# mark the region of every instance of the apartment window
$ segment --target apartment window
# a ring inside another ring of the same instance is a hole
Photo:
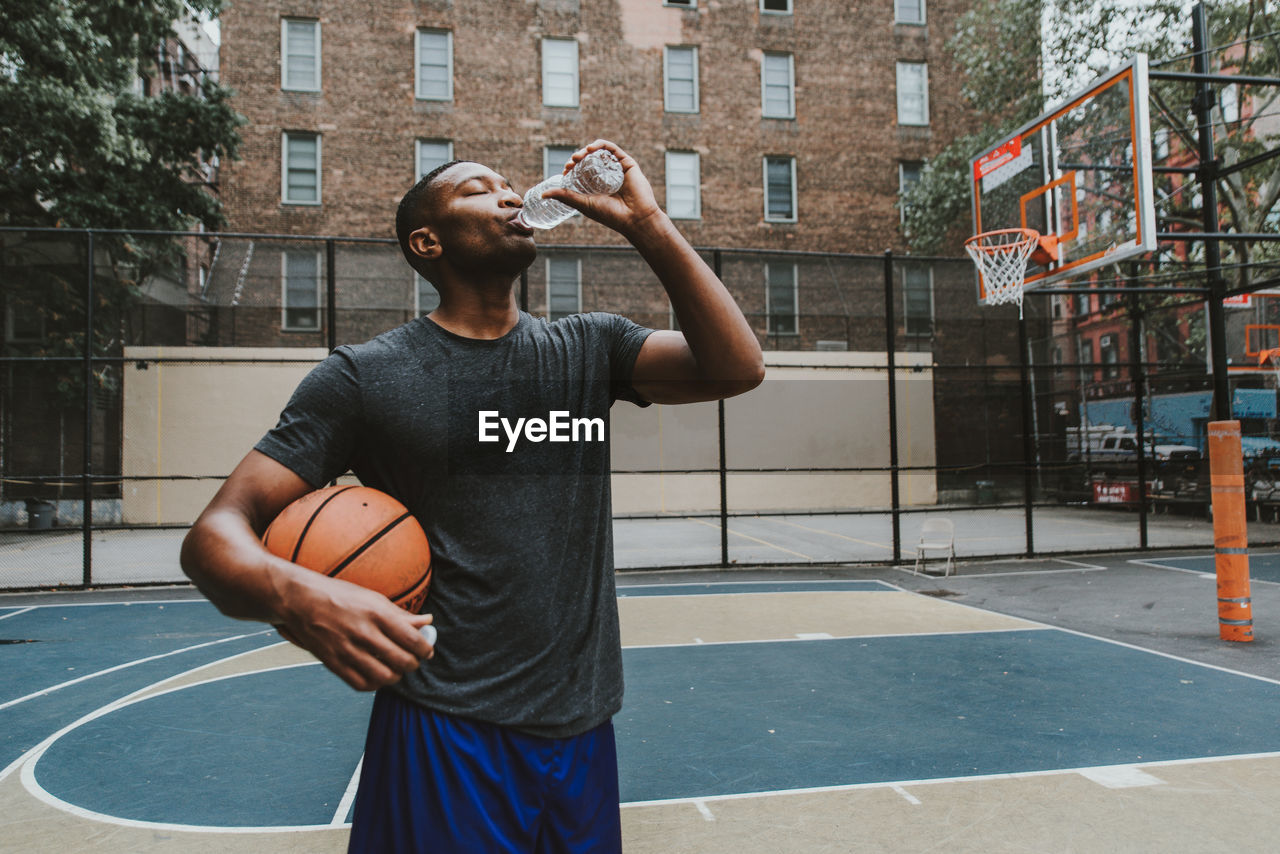
[[[8,343],[31,342],[43,342],[45,338],[45,314],[32,303],[10,294],[5,301],[5,338]]]
[[[577,41],[564,39],[542,39],[542,72],[543,102],[544,106],[576,107],[579,103],[578,53]]]
[[[440,303],[440,296],[434,285],[419,274],[415,272],[414,276],[415,282],[414,290],[415,308],[415,315],[419,316],[427,314],[436,309]]]
[[[923,161],[901,161],[899,165],[899,174],[900,218],[904,223],[909,209],[904,200],[907,193],[920,180],[924,166]]]
[[[1081,365],[1081,371],[1089,370],[1093,362],[1093,351],[1092,340],[1082,336],[1077,336],[1077,361]]]
[[[1240,122],[1239,85],[1231,83],[1223,86],[1220,92],[1220,104],[1223,122],[1229,124]]]
[[[697,0],[663,0],[663,5],[668,6],[692,9],[697,8]]]
[[[446,140],[416,140],[415,167],[416,181],[434,169],[453,160],[453,147],[451,142]]]
[[[928,84],[927,63],[898,62],[896,67],[898,124],[903,125],[918,125],[923,126],[929,124],[928,98]]]
[[[579,259],[571,257],[549,257],[547,263],[547,307],[549,320],[553,322],[581,311],[581,269]]]
[[[571,146],[545,146],[543,152],[543,176],[547,177],[563,174],[565,165],[578,148]]]
[[[698,76],[698,56],[696,47],[679,47],[667,46],[664,52],[664,109],[668,112],[697,113],[699,109]]]
[[[762,65],[762,115],[767,118],[794,118],[794,66],[792,53],[764,53]]]
[[[760,5],[760,10],[765,13],[778,14],[791,14],[793,10],[791,0],[761,0]]]
[[[764,162],[765,204],[765,221],[792,222],[797,221],[795,181],[795,160],[791,157],[765,157]]]
[[[320,91],[320,25],[318,21],[312,20],[282,19],[281,52],[282,90]]]
[[[321,198],[320,169],[320,138],[317,134],[297,133],[284,133],[282,148],[282,197],[285,204],[320,204]]]
[[[1074,295],[1075,313],[1076,317],[1083,317],[1089,315],[1091,311],[1091,304],[1090,295],[1083,293],[1078,293]]]
[[[282,299],[283,309],[282,328],[287,331],[317,331],[320,327],[320,253],[312,250],[291,250],[283,252],[282,263]]]
[[[698,153],[667,151],[665,160],[666,182],[666,212],[672,219],[697,219],[701,218],[700,201],[700,161]]]
[[[797,320],[798,306],[797,271],[796,265],[791,263],[769,262],[766,267],[767,330],[769,334],[788,335],[798,334]]]
[[[1104,335],[1099,337],[1099,361],[1104,365],[1103,374],[1105,378],[1115,378],[1119,376],[1119,353],[1115,335]]]
[[[895,0],[895,23],[921,25],[926,24],[925,0]]]
[[[417,30],[416,51],[416,98],[422,100],[448,101],[453,99],[452,82],[452,33],[448,31],[432,30]]]
[[[932,268],[927,266],[909,265],[903,267],[904,309],[904,325],[906,335],[927,336],[932,334],[934,313],[933,284]]]

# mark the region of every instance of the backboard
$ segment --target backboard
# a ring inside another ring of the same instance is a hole
[[[974,234],[1009,228],[1031,228],[1057,242],[1057,259],[1027,265],[1024,288],[1033,290],[1156,249],[1147,65],[1146,55],[1137,55],[1131,62],[1104,75],[1054,109],[1048,111],[971,160]],[[978,275],[978,300],[986,301],[986,285]]]

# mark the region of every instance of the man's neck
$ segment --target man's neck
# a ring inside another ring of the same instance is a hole
[[[485,340],[499,339],[517,325],[519,315],[514,295],[508,295],[504,303],[488,302],[480,299],[442,302],[440,306],[428,315],[433,322],[450,332],[461,337]]]

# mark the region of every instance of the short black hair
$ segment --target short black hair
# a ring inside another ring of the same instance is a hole
[[[457,164],[471,161],[455,159],[436,167],[427,173],[411,188],[403,196],[397,208],[395,223],[396,232],[401,250],[411,267],[421,273],[419,266],[421,259],[414,255],[409,246],[409,235],[425,223],[429,212],[437,200],[437,189],[434,185],[436,177]]]

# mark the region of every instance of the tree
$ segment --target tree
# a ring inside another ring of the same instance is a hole
[[[1050,8],[1035,0],[981,0],[959,20],[948,47],[965,82],[962,93],[982,124],[980,131],[951,143],[930,161],[920,182],[904,196],[904,231],[914,250],[932,254],[958,251],[962,229],[954,224],[970,221],[969,159],[1084,84],[1141,51],[1156,65],[1190,70],[1189,4],[1157,0],[1136,6],[1122,0],[1057,0]],[[1280,67],[1279,21],[1266,0],[1226,0],[1209,8],[1215,70],[1274,77]],[[1277,143],[1266,139],[1263,122],[1274,114],[1280,100],[1280,87],[1238,87],[1232,93],[1240,115],[1233,115],[1230,97],[1213,112],[1219,156],[1224,167],[1246,159]],[[1271,159],[1218,181],[1227,225],[1237,232],[1277,232],[1277,203],[1280,198],[1280,161]],[[1185,152],[1196,152],[1195,126],[1188,107],[1189,84],[1152,81],[1153,126],[1164,127]],[[1176,191],[1171,178],[1161,177],[1157,211],[1163,223],[1201,227],[1193,192]],[[1252,261],[1267,248],[1236,243],[1238,284],[1248,284]]]
[[[175,22],[217,16],[223,0],[5,0],[0,6],[0,205],[0,226],[117,229],[126,231],[216,229],[224,223],[220,202],[208,183],[212,163],[237,156],[241,118],[230,106],[230,92],[198,68],[189,76],[186,94],[161,86],[149,94],[143,80],[160,81],[172,68]],[[85,401],[84,375],[74,360],[91,344],[93,356],[119,355],[142,288],[167,271],[180,270],[185,246],[176,240],[137,233],[95,234],[91,260],[83,234],[0,233],[0,310],[7,314],[6,330],[26,333],[5,340],[5,355],[48,357],[44,362],[6,365],[0,405],[5,422],[0,441],[16,438],[1,456],[8,473],[21,466],[34,475],[74,469],[81,461],[62,458],[60,446],[74,447],[75,412]],[[106,361],[92,366],[95,413],[114,406],[120,371]],[[89,341],[85,332],[86,261],[92,265],[94,330]],[[48,421],[30,411],[51,409],[71,418]]]
[[[151,98],[134,91],[138,77],[158,76],[158,49],[172,33],[173,22],[191,10],[213,16],[220,10],[223,0],[9,0],[0,7],[0,115],[0,209],[9,225],[183,230],[197,222],[214,229],[224,223],[218,200],[203,187],[203,162],[235,156],[239,142],[237,127],[244,122],[229,105],[229,91],[207,75],[200,75],[194,98],[167,90]]]

